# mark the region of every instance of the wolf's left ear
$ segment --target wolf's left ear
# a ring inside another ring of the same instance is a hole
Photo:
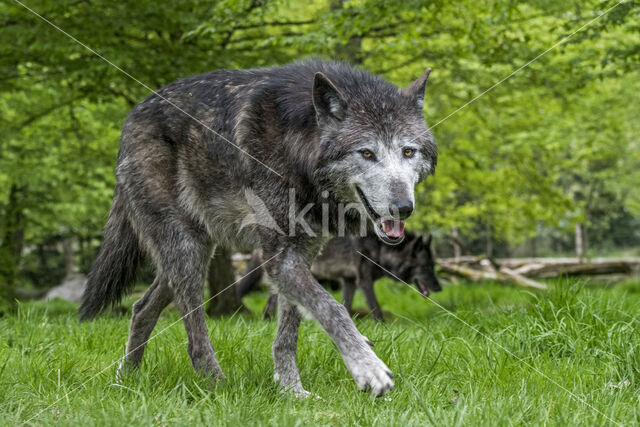
[[[317,72],[314,77],[312,96],[313,103],[319,123],[326,122],[327,120],[334,121],[340,121],[344,119],[348,106],[346,101],[334,84],[330,81],[326,75],[321,72]]]
[[[423,75],[416,80],[407,87],[402,90],[402,94],[406,97],[411,100],[413,104],[421,111],[423,110],[426,83],[432,68],[428,68],[423,74]]]

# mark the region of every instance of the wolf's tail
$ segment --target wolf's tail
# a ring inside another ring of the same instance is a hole
[[[116,186],[113,203],[104,232],[104,240],[97,258],[91,268],[79,311],[81,320],[89,320],[93,318],[111,305],[118,303],[121,299],[132,287],[138,267],[141,262],[142,254],[137,237],[127,217],[125,203],[118,187]]]

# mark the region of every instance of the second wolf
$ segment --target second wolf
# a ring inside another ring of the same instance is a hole
[[[245,70],[220,70],[178,80],[157,91],[132,110],[123,126],[116,170],[116,188],[100,252],[91,270],[80,310],[83,320],[92,318],[117,301],[131,288],[136,271],[145,256],[156,265],[156,278],[147,292],[134,306],[123,369],[138,367],[147,341],[163,308],[173,300],[182,313],[188,337],[188,353],[195,369],[215,380],[224,378],[206,328],[204,308],[203,278],[215,244],[241,250],[263,249],[266,271],[276,284],[279,299],[278,326],[273,348],[274,377],[281,387],[300,396],[309,394],[302,387],[296,360],[298,331],[301,318],[298,306],[306,308],[333,339],[358,387],[380,396],[394,387],[391,371],[373,352],[370,341],[359,332],[346,310],[315,280],[309,266],[326,240],[324,231],[357,234],[364,218],[368,228],[386,243],[398,243],[403,239],[404,221],[414,210],[414,186],[435,171],[437,148],[423,118],[423,99],[428,72],[402,90],[376,76],[343,63],[308,60],[280,67]],[[278,227],[243,222],[253,209],[242,195],[250,193],[260,200]]]
[[[383,320],[383,313],[374,291],[374,281],[385,276],[393,280],[415,285],[417,289],[426,298],[432,291],[437,292],[442,289],[434,271],[435,266],[431,249],[431,235],[424,237],[408,232],[403,242],[392,246],[382,243],[374,237],[353,238],[337,237],[329,241],[313,262],[311,270],[315,278],[321,282],[338,282],[342,288],[344,306],[351,312],[355,290],[359,288],[363,293],[372,318],[376,320]],[[263,261],[259,249],[252,254],[247,269],[248,273],[239,282],[237,288],[238,297],[241,298],[257,286],[261,279],[263,271],[260,265]],[[264,319],[270,319],[274,313],[277,301],[277,295],[273,294],[269,298],[264,310]]]

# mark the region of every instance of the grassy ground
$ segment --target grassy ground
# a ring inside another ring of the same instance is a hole
[[[304,386],[320,398],[301,401],[280,394],[273,383],[270,349],[276,325],[245,314],[208,322],[209,330],[228,381],[214,387],[193,372],[186,351],[186,335],[175,308],[163,313],[140,370],[117,382],[114,363],[123,353],[129,318],[112,315],[80,325],[75,315],[75,305],[63,302],[22,304],[16,316],[0,318],[0,423],[47,425],[170,425],[191,423],[219,425],[501,425],[508,424],[596,425],[617,423],[640,424],[640,339],[638,332],[640,309],[640,282],[629,281],[610,289],[565,282],[556,283],[551,291],[537,294],[493,284],[466,284],[448,287],[433,299],[478,330],[474,330],[401,284],[382,282],[377,285],[379,297],[391,317],[382,325],[365,318],[356,320],[361,331],[375,342],[375,351],[394,371],[397,388],[386,398],[373,399],[357,390],[336,350],[324,332],[312,321],[303,322],[298,358]],[[252,296],[247,303],[257,313],[264,300],[265,294]]]

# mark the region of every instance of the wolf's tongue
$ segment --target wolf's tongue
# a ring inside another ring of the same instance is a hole
[[[402,237],[404,233],[404,229],[405,225],[403,221],[398,221],[383,219],[382,221],[383,229],[384,233],[388,236],[393,238],[397,238]]]

